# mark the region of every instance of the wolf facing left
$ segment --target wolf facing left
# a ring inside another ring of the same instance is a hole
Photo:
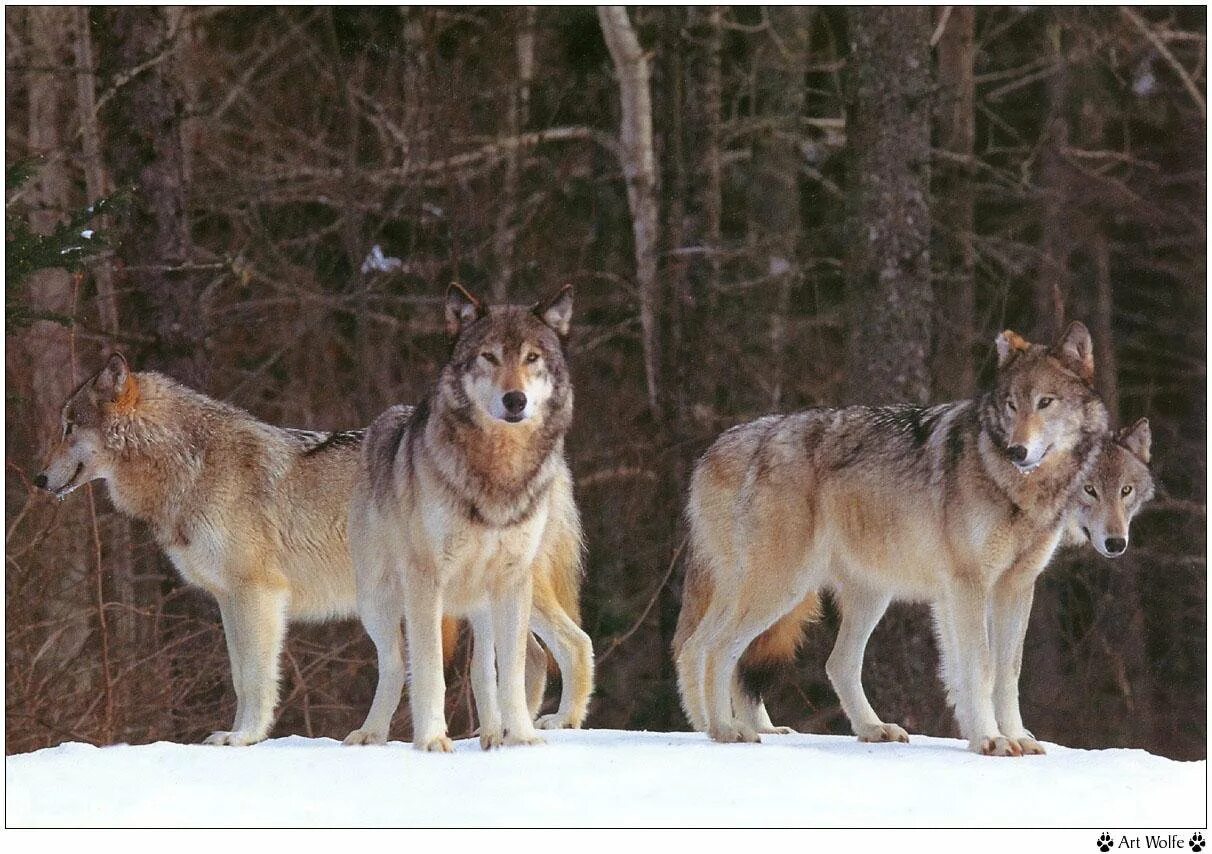
[[[116,510],[145,522],[184,580],[215,597],[220,609],[237,701],[233,729],[212,733],[206,743],[237,746],[256,743],[268,736],[278,695],[279,661],[288,622],[320,622],[356,616],[356,588],[347,535],[350,496],[364,431],[316,432],[279,427],[261,422],[243,410],[208,397],[153,371],[132,372],[123,356],[114,353],[102,370],[77,387],[62,407],[59,439],[35,484],[61,499],[88,482],[104,479]],[[534,587],[548,645],[562,669],[564,688],[558,711],[539,720],[546,727],[581,726],[592,689],[592,651],[589,639],[576,624],[581,573],[579,519],[553,519],[558,541],[570,544],[541,567]],[[532,638],[527,649],[527,693],[531,712],[536,714],[545,678],[546,654]],[[444,651],[452,648],[457,623],[443,621]]]

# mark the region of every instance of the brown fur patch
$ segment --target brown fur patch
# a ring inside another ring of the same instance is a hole
[[[746,650],[739,663],[742,669],[768,663],[788,661],[794,658],[803,640],[806,625],[821,618],[821,601],[817,592],[811,592],[788,613],[755,639]]]
[[[111,415],[123,415],[132,413],[140,401],[140,385],[134,373],[128,373],[121,393],[112,401],[106,404],[106,412]]]
[[[452,617],[443,617],[441,625],[442,649],[442,659],[444,667],[449,665],[453,657],[459,639],[460,627],[460,621]]]

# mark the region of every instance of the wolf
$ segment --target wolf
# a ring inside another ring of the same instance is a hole
[[[233,729],[210,734],[206,744],[251,745],[267,737],[278,697],[279,661],[288,622],[318,622],[355,617],[357,598],[347,533],[349,503],[364,431],[317,432],[266,425],[243,410],[208,397],[155,372],[132,372],[125,357],[116,352],[69,396],[61,411],[61,434],[35,484],[61,499],[90,481],[105,480],[114,508],[147,524],[183,579],[215,597],[220,608],[237,700]],[[546,563],[535,593],[545,599],[539,610],[578,620],[580,527],[573,523],[556,534],[574,545],[560,554],[567,561]],[[549,633],[557,661],[567,668],[560,712],[544,720],[546,726],[580,725],[590,691],[581,684],[592,677],[571,669],[583,665],[584,651],[559,645],[574,632]],[[536,710],[545,680],[546,654],[534,642],[528,652],[528,699]],[[443,625],[446,650],[452,647],[457,625],[449,619]]]
[[[1093,389],[1094,364],[1091,338],[1082,323],[1072,323],[1052,346],[1033,344],[1009,330],[996,338],[998,364],[993,389],[974,399],[927,407],[905,406],[822,408],[758,419],[723,433],[694,467],[687,503],[688,547],[687,591],[673,645],[683,706],[693,725],[719,741],[760,741],[759,731],[779,731],[735,678],[739,660],[755,639],[772,629],[758,646],[757,663],[795,647],[801,620],[817,613],[819,590],[830,590],[841,608],[841,627],[826,670],[857,736],[864,741],[908,741],[904,728],[880,720],[861,689],[861,662],[869,635],[893,598],[932,604],[948,698],[972,751],[1007,757],[1044,751],[1022,723],[1017,694],[1023,644],[1035,582],[1066,532],[1067,511],[1094,468],[1107,427],[1107,411]]]
[[[563,443],[573,414],[573,390],[564,348],[571,322],[572,294],[570,285],[533,306],[490,306],[455,283],[447,292],[445,311],[451,354],[430,391],[416,408],[391,407],[371,425],[360,457],[349,518],[350,544],[355,570],[359,614],[378,651],[379,682],[365,723],[344,740],[349,745],[382,743],[400,698],[406,674],[400,624],[404,619],[414,746],[423,751],[448,752],[453,749],[446,730],[440,628],[443,613],[468,618],[474,637],[471,674],[482,748],[542,743],[527,711],[523,679],[527,628],[532,619],[539,634],[581,631],[572,624],[553,625],[553,615],[531,607],[537,568],[547,562],[566,563],[580,539],[556,536],[559,528],[580,530]]]
[[[1069,509],[1063,547],[1088,544],[1104,557],[1115,559],[1127,553],[1132,519],[1154,495],[1154,483],[1150,472],[1151,434],[1148,420],[1144,418],[1103,438],[1091,473]],[[820,596],[814,590],[790,613],[753,641],[738,662],[738,686],[733,699],[734,713],[760,734],[784,734],[794,732],[791,728],[772,724],[762,698],[779,676],[779,671],[797,654],[806,625],[821,617]],[[683,595],[684,609],[675,650],[698,623],[712,592],[710,580],[697,571],[687,573]]]

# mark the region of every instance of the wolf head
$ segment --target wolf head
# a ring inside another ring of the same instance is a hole
[[[1123,554],[1128,546],[1131,521],[1143,505],[1153,497],[1154,485],[1148,466],[1151,449],[1151,433],[1148,419],[1141,418],[1134,424],[1115,433],[1105,445],[1092,471],[1079,492],[1072,520],[1101,556],[1115,558]]]
[[[511,305],[490,307],[455,283],[448,291],[446,303],[446,331],[452,342],[452,354],[446,370],[445,383],[456,382],[464,398],[479,417],[510,424],[521,424],[537,418],[546,419],[550,410],[567,408],[571,401],[571,384],[562,344],[569,331],[572,308],[572,285],[566,285],[549,298],[529,307]]]
[[[45,467],[34,479],[34,484],[61,499],[83,484],[107,476],[112,464],[112,454],[105,441],[106,426],[116,418],[133,410],[139,402],[139,384],[123,356],[115,353],[109,357],[103,369],[80,385],[68,398],[61,410],[60,436]]]
[[[998,366],[995,388],[986,405],[986,420],[995,441],[999,443],[1010,461],[1024,474],[1032,473],[1049,455],[1069,453],[1085,436],[1100,435],[1106,431],[1106,412],[1092,387],[1094,368],[1091,339],[1085,325],[1074,321],[1052,347],[1030,343],[1012,331],[1005,331],[997,338]]]

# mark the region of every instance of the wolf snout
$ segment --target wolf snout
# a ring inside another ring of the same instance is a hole
[[[527,399],[525,393],[518,391],[510,391],[503,395],[502,399],[502,403],[507,413],[514,416],[521,414],[525,408],[527,403]]]
[[[1111,537],[1106,539],[1104,544],[1108,554],[1112,556],[1117,556],[1121,554],[1126,550],[1127,542],[1126,538],[1118,537]]]
[[[1023,445],[1012,445],[1007,448],[1007,453],[1012,462],[1021,463],[1026,460],[1028,453],[1027,447]]]
[[[34,486],[40,489],[46,489],[48,481],[45,473],[38,473],[33,479]]]

